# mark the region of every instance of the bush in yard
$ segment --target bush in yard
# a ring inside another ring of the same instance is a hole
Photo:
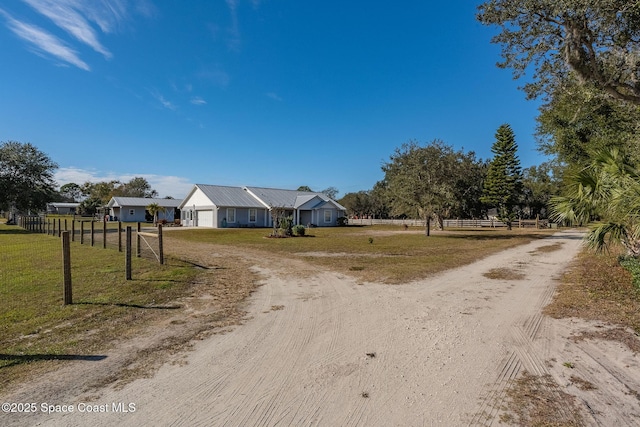
[[[337,218],[336,222],[338,226],[344,226],[348,225],[348,218],[343,216],[344,217],[341,217]]]
[[[292,215],[287,217],[283,217],[279,218],[279,225],[278,230],[281,237],[287,237],[292,235],[293,219]]]
[[[630,256],[622,256],[618,258],[620,263],[632,276],[632,280],[635,287],[640,291],[640,259]]]
[[[295,225],[293,228],[293,234],[296,236],[304,236],[305,234],[306,228],[302,225],[298,224],[300,225]]]

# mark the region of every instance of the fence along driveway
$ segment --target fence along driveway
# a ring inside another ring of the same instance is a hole
[[[506,223],[492,219],[445,219],[442,225],[446,228],[467,228],[471,227],[476,228],[489,227],[493,228],[506,227]],[[425,227],[425,220],[415,219],[375,219],[371,218],[363,219],[355,219],[349,218],[349,225],[389,225]],[[545,219],[535,220],[518,220],[513,222],[512,226],[520,228],[547,228],[552,226],[548,220]]]

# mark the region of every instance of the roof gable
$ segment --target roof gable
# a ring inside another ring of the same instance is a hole
[[[307,201],[315,197],[322,197],[321,193],[299,191],[295,190],[278,189],[258,187],[244,187],[249,191],[257,198],[261,200],[267,207],[277,207],[294,209],[298,206],[297,201],[308,197]]]
[[[321,204],[325,202],[322,198],[315,194],[311,195],[306,194],[297,196],[294,206],[297,209],[301,208],[312,209]]]

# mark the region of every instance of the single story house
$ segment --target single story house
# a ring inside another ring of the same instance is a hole
[[[159,205],[162,209],[158,214],[158,220],[165,220],[173,223],[175,218],[179,218],[178,207],[182,200],[172,199],[144,198],[130,197],[112,197],[107,205],[108,213],[110,220],[116,220],[126,222],[141,222],[152,221],[153,217],[147,210],[147,206],[154,203]]]
[[[70,203],[66,202],[51,202],[46,205],[47,214],[72,215],[76,213],[80,203],[76,203],[74,202]]]
[[[181,225],[187,226],[221,228],[230,227],[269,227],[273,226],[272,209],[283,210],[285,215],[293,217],[294,224],[321,226],[335,226],[339,217],[345,216],[346,210],[343,206],[321,193],[292,190],[244,186],[240,187],[196,184],[178,207],[181,213]]]

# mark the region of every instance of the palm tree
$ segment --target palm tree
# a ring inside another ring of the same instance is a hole
[[[150,203],[146,208],[149,213],[149,214],[153,216],[153,222],[155,226],[157,223],[158,217],[158,213],[161,212],[166,212],[165,208],[156,203]]]
[[[597,153],[591,165],[570,177],[566,196],[552,198],[550,202],[552,220],[581,225],[597,220],[585,238],[589,247],[599,252],[607,249],[611,244],[622,244],[629,255],[637,258],[640,254],[640,172],[628,163],[617,149]]]

